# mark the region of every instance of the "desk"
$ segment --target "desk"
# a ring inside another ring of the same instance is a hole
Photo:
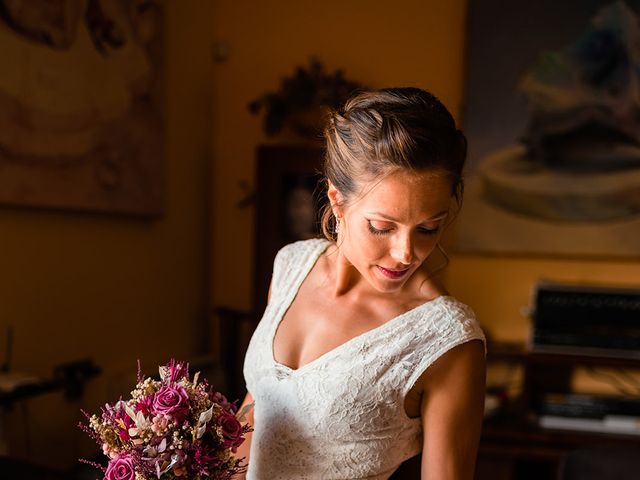
[[[43,394],[59,389],[62,386],[57,382],[50,380],[45,380],[33,378],[29,378],[28,382],[21,383],[16,383],[16,386],[12,388],[0,389],[0,406],[8,406],[17,401]],[[0,381],[2,375],[0,373]]]
[[[81,360],[60,365],[55,367],[52,379],[40,379],[26,375],[19,375],[2,373],[5,377],[2,383],[3,389],[0,389],[0,456],[9,454],[8,447],[4,441],[3,422],[2,414],[16,402],[58,390],[63,390],[67,399],[79,398],[83,391],[84,383],[89,379],[99,374],[101,370],[90,360]]]

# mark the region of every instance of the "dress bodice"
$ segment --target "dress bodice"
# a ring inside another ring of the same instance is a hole
[[[421,418],[408,418],[404,406],[405,397],[422,373],[440,356],[455,346],[473,339],[485,339],[470,308],[450,296],[441,296],[404,313],[350,340],[295,370],[277,362],[273,354],[273,340],[279,324],[305,278],[328,245],[327,240],[315,239],[293,243],[280,250],[275,259],[270,301],[251,339],[245,359],[244,372],[247,388],[254,398],[254,425],[248,474],[248,480],[305,479],[387,479],[402,462],[419,453],[422,447]]]

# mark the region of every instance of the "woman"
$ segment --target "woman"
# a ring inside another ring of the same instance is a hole
[[[449,112],[433,95],[412,87],[361,93],[349,100],[341,111],[334,112],[325,131],[328,208],[323,218],[324,239],[305,240],[286,246],[276,255],[268,305],[246,353],[244,372],[248,391],[244,404],[256,403],[250,420],[255,432],[238,453],[249,460],[248,479],[387,479],[402,462],[422,452],[422,477],[432,480],[472,479],[483,411],[485,369],[483,335],[470,309],[447,294],[432,276],[426,261],[437,247],[442,231],[461,200],[466,141]]]

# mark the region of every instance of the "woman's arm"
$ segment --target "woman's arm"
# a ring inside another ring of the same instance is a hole
[[[248,465],[250,458],[250,451],[252,435],[252,432],[245,434],[245,441],[239,446],[235,455],[238,458],[245,458],[244,464]],[[239,410],[240,411],[247,405],[254,403],[254,399],[248,391]],[[252,407],[246,415],[246,421],[253,429],[254,423],[254,410]],[[243,480],[246,478],[246,474],[234,476],[234,480]],[[270,300],[271,296],[272,285],[270,281],[268,292],[268,301]]]
[[[238,458],[244,458],[244,463],[246,466],[249,462],[251,441],[252,436],[252,432],[250,432],[245,435],[245,441],[239,446],[235,455]],[[250,393],[247,393],[241,406],[239,412],[244,407],[254,402],[254,401]],[[254,420],[253,411],[253,407],[245,416],[246,421],[253,429]],[[245,474],[234,476],[234,480],[244,480],[247,474]]]
[[[249,432],[244,436],[244,441],[238,448],[236,455],[237,458],[244,458],[244,464],[249,466],[249,459],[251,447],[251,437],[253,436],[253,432]],[[251,393],[247,392],[238,411],[242,410],[247,405],[254,403]],[[253,408],[246,414],[245,418],[250,427],[253,428]],[[243,480],[246,478],[246,474],[234,476],[234,480]],[[269,284],[269,290],[267,293],[267,301],[271,300],[271,281]]]
[[[421,378],[423,389],[421,405],[421,414],[423,429],[423,449],[421,471],[421,478],[427,480],[473,480],[484,409],[485,383],[486,372],[484,347],[481,341],[473,340],[451,349],[430,366]]]

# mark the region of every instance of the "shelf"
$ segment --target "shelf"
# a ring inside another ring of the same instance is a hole
[[[478,479],[552,478],[569,452],[587,448],[611,447],[640,448],[640,437],[631,435],[543,428],[538,425],[534,411],[537,398],[547,392],[572,392],[572,377],[576,369],[582,366],[594,366],[640,370],[640,359],[605,357],[597,355],[531,352],[525,343],[489,342],[487,346],[487,363],[516,365],[522,369],[522,376],[518,397],[506,399],[502,409],[484,420],[479,448]],[[496,476],[496,471],[503,472],[502,476]]]
[[[489,341],[487,344],[487,361],[525,361],[529,353],[525,344],[516,342],[499,342]]]
[[[506,418],[495,421],[490,419],[484,422],[480,446],[480,454],[490,456],[501,456],[528,459],[550,459],[559,458],[567,452],[579,448],[596,445],[603,446],[640,446],[640,439],[636,436],[560,430],[544,429],[530,422],[518,421],[510,421]]]
[[[487,349],[488,351],[487,360],[498,362],[510,362],[536,364],[565,365],[574,365],[578,364],[587,365],[596,365],[606,367],[618,367],[640,369],[640,358],[626,358],[607,356],[568,353],[561,353],[531,352],[525,344],[513,342],[490,342]]]
[[[483,439],[517,443],[522,441],[539,443],[544,445],[565,444],[573,444],[610,443],[621,443],[639,444],[640,440],[639,436],[566,430],[545,429],[538,426],[531,422],[511,422],[504,420],[494,422],[490,419],[485,422],[483,429]]]

